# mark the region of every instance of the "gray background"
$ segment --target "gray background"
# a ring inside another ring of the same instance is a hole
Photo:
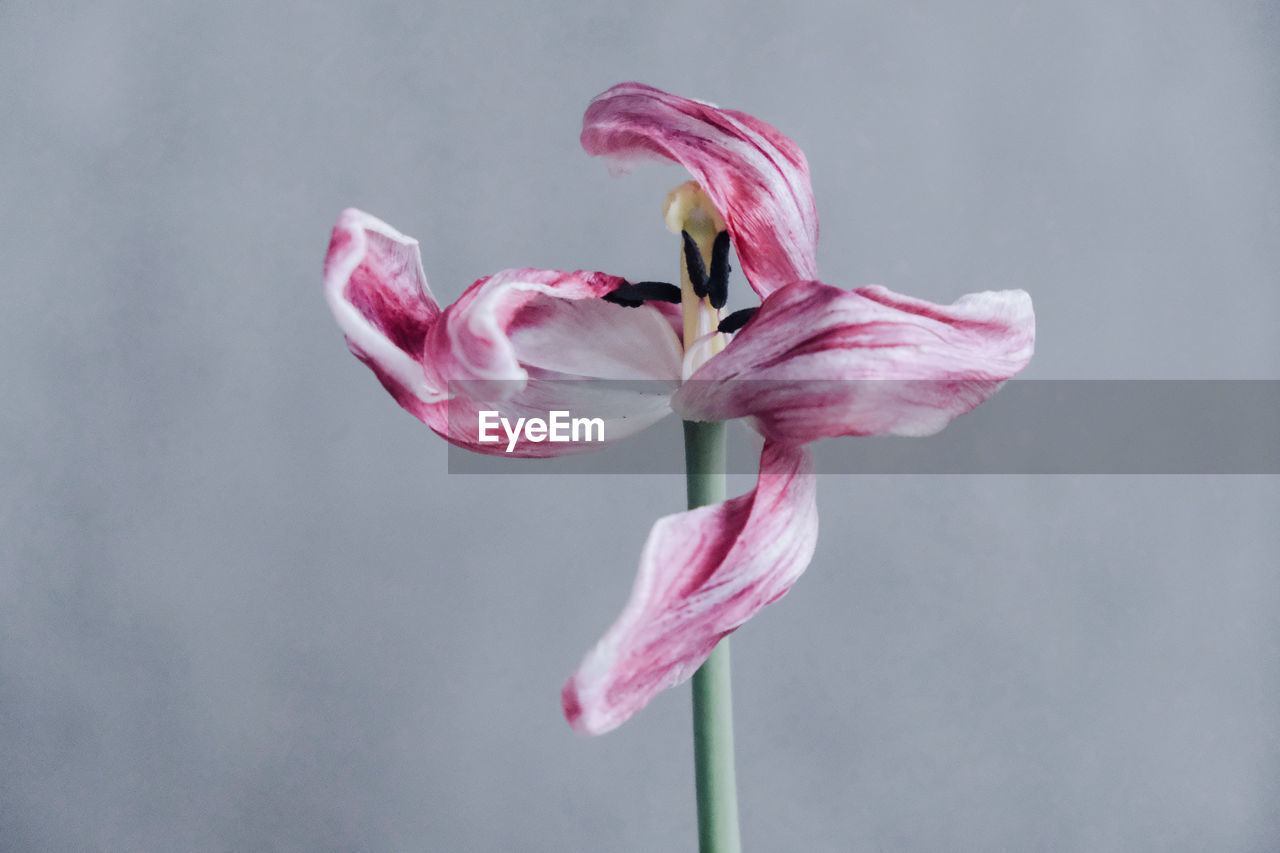
[[[1275,3],[840,3],[567,4],[0,3],[0,358],[4,368],[0,439],[0,850],[646,851],[694,849],[687,688],[669,692],[617,732],[594,740],[573,735],[559,715],[558,686],[623,605],[650,521],[681,506],[679,477],[450,477],[443,443],[397,407],[346,350],[320,296],[320,268],[331,225],[342,206],[359,205],[420,239],[431,284],[446,302],[481,274],[516,265],[602,269],[633,278],[674,277],[677,247],[658,219],[663,195],[684,173],[650,166],[617,180],[576,145],[587,99],[618,80],[636,79],[760,115],[808,152],[822,225],[822,276],[845,287],[874,282],[940,301],[980,288],[1026,287],[1035,297],[1040,342],[1027,378],[1280,378],[1280,16]],[[882,477],[824,477],[818,555],[792,594],[740,631],[734,645],[743,829],[751,850],[1266,851],[1280,846],[1278,487],[1276,477]]]

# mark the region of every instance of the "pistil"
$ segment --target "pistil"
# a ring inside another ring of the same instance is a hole
[[[728,239],[723,219],[710,200],[695,181],[689,181],[675,188],[668,194],[664,208],[664,219],[669,231],[682,235],[681,258],[681,294],[684,346],[687,352],[703,337],[714,335],[699,346],[706,354],[695,354],[690,371],[725,347],[724,338],[718,331],[724,299],[723,290],[727,274]]]

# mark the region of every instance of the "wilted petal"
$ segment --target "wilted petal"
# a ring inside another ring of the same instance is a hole
[[[788,590],[810,562],[817,539],[815,479],[805,450],[766,442],[758,482],[754,491],[729,501],[658,519],[641,554],[639,573],[626,608],[563,688],[562,703],[568,722],[578,731],[597,735],[619,726],[662,690],[685,681],[703,663],[718,641]]]
[[[669,363],[678,359],[679,345],[668,322],[651,307],[627,308],[599,299],[625,282],[619,277],[588,271],[565,272],[527,268],[505,270],[476,282],[450,307],[431,331],[426,347],[428,371],[449,381],[524,380],[530,365],[572,375],[608,378],[667,378],[674,375]]]
[[[423,345],[428,332],[441,312],[427,284],[416,242],[380,220],[355,208],[343,211],[334,227],[324,267],[324,287],[327,301],[353,353],[375,371],[382,383],[408,411],[421,418],[428,405],[441,401],[446,395],[444,383],[428,381],[421,364]]]
[[[932,434],[989,398],[1004,382],[1024,368],[1033,354],[1035,332],[1031,298],[1021,290],[968,294],[947,307],[896,294],[880,286],[847,291],[817,282],[796,282],[773,293],[724,350],[700,368],[673,398],[673,408],[686,419],[707,420],[753,417],[764,436],[791,442],[807,442],[830,436],[890,434],[915,436]]]
[[[429,291],[416,242],[380,220],[357,210],[346,210],[335,226],[325,266],[325,295],[353,353],[367,364],[402,407],[454,444],[483,453],[507,454],[508,441],[480,442],[479,411],[497,411],[514,425],[520,416],[545,418],[555,409],[605,421],[605,441],[550,442],[518,441],[510,456],[545,457],[594,449],[627,437],[670,413],[668,397],[680,375],[681,348],[669,317],[654,307],[627,308],[599,299],[624,281],[599,272],[564,272],[532,269],[506,270],[474,283],[455,304],[442,311]],[[608,379],[661,380],[654,383],[607,383]]]
[[[681,347],[669,319],[653,306],[625,307],[599,299],[624,281],[602,273],[517,269],[503,271],[478,281],[450,306],[431,330],[425,348],[426,369],[436,381],[445,381],[453,397],[447,438],[459,445],[484,453],[507,453],[505,439],[498,445],[478,441],[478,411],[495,410],[514,424],[520,416],[546,418],[552,410],[568,411],[575,417],[602,418],[606,440],[560,443],[519,441],[510,455],[544,457],[589,450],[624,439],[669,414],[669,398],[680,375]]]
[[[816,277],[817,216],[806,160],[799,147],[776,129],[746,114],[673,95],[635,82],[618,84],[595,98],[585,112],[581,143],[589,154],[606,156],[616,165],[657,157],[679,162],[694,176],[725,220],[745,276],[761,297],[788,282]]]

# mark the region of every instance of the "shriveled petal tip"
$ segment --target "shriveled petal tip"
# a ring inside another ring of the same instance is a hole
[[[880,286],[847,291],[813,281],[793,283],[773,293],[724,351],[702,366],[673,398],[673,407],[683,418],[708,421],[751,416],[765,437],[800,443],[833,436],[890,434],[909,436],[930,435],[991,397],[1002,384],[1029,364],[1034,349],[1035,323],[1030,296],[1021,290],[968,294],[947,307],[896,294]]]
[[[806,160],[800,148],[776,129],[746,114],[663,92],[641,83],[620,83],[593,99],[584,116],[581,144],[589,154],[607,157],[615,166],[658,157],[685,166],[707,193],[726,222],[744,274],[760,297],[791,281],[815,278],[818,219]]]
[[[762,453],[760,474],[755,490],[729,501],[662,518],[654,526],[642,552],[639,571],[631,596],[620,617],[590,652],[562,690],[562,705],[569,724],[583,734],[603,734],[624,722],[664,689],[684,682],[703,663],[720,639],[735,630],[762,608],[786,593],[810,562],[816,544],[818,524],[815,497],[815,479],[806,450],[767,442]]]
[[[441,312],[429,289],[416,242],[379,219],[354,208],[343,211],[334,227],[324,266],[324,290],[329,306],[353,353],[370,367],[399,402],[411,411],[445,398],[443,385],[430,383],[422,370],[421,356],[427,334]]]

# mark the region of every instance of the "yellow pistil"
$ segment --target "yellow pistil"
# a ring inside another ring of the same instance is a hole
[[[709,198],[695,181],[689,181],[669,191],[664,207],[664,220],[668,229],[677,236],[686,231],[696,244],[705,266],[710,269],[713,244],[717,235],[726,228],[724,221]],[[696,296],[689,278],[682,242],[680,250],[680,273],[682,300],[684,346],[687,351],[700,338],[715,331],[721,319],[720,310],[712,307],[708,298]],[[724,336],[717,333],[711,340],[703,361],[724,348]]]

